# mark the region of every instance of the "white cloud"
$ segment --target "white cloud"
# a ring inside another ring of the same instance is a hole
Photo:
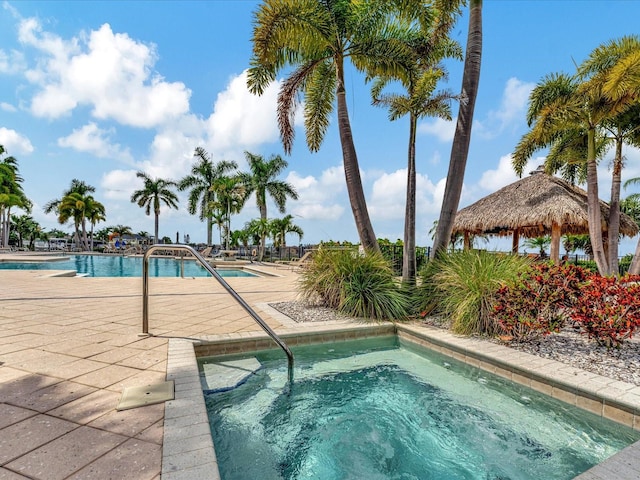
[[[498,110],[493,110],[488,113],[486,118],[482,120],[478,119],[474,120],[474,131],[477,135],[487,139],[492,139],[507,129],[513,129],[524,123],[527,104],[530,93],[536,84],[524,82],[512,77],[506,83]]]
[[[188,112],[190,92],[182,82],[169,83],[152,70],[156,60],[155,46],[134,41],[126,34],[114,33],[108,24],[104,24],[101,28],[66,41],[55,35],[44,31],[36,19],[31,18],[22,21],[19,30],[19,37],[21,41],[40,50],[44,55],[35,68],[26,72],[27,79],[41,88],[32,99],[31,112],[40,117],[56,118],[68,114],[81,104],[92,107],[92,115],[99,119],[113,119],[125,125],[147,128],[157,126]]]
[[[114,128],[107,130],[99,128],[95,123],[91,122],[78,129],[74,129],[72,134],[66,137],[59,138],[57,144],[62,147],[71,148],[78,151],[90,153],[99,158],[108,158],[115,159],[130,163],[133,161],[132,157],[128,149],[124,149],[118,144],[111,143],[110,138],[115,132]]]
[[[405,214],[407,173],[406,168],[390,173],[384,173],[373,183],[371,198],[369,202],[369,210],[372,220],[380,220],[403,219]],[[425,175],[416,174],[416,209],[417,215],[436,212],[439,208],[440,201],[435,196],[438,187]]]
[[[293,171],[288,174],[286,181],[292,184],[299,194],[299,200],[291,202],[291,210],[294,215],[309,220],[336,220],[341,217],[345,210],[343,205],[348,201],[345,197],[344,175],[342,167],[332,167],[322,172],[319,179],[313,176],[301,177],[297,172]]]
[[[488,170],[483,173],[478,183],[483,190],[493,192],[519,179],[513,168],[511,155],[505,155],[500,158],[498,168],[494,170]],[[544,163],[544,157],[536,157],[528,161],[523,170],[523,176],[527,175],[534,170],[540,165]]]
[[[136,176],[136,170],[112,170],[104,175],[101,181],[101,186],[105,191],[105,198],[112,200],[122,200],[129,201],[131,195],[138,186],[139,180]]]
[[[7,153],[12,156],[15,156],[19,154],[29,154],[33,152],[34,148],[29,139],[14,130],[3,127],[0,127],[0,145],[3,145]]]
[[[442,142],[448,142],[452,140],[455,134],[456,122],[438,118],[428,122],[421,122],[418,126],[418,133],[430,134],[438,138]]]
[[[0,49],[0,73],[7,74],[16,74],[22,71],[26,68],[26,65],[24,57],[20,52],[13,50],[7,53],[4,49]]]
[[[12,113],[17,111],[17,108],[14,106],[6,102],[0,102],[0,109],[7,112],[11,112]]]
[[[247,87],[247,76],[246,71],[231,79],[225,91],[219,93],[215,102],[212,115],[208,118],[208,127],[211,141],[218,149],[227,149],[232,146],[248,148],[264,143],[277,141],[279,135],[276,116],[277,95],[279,88],[279,82],[273,82],[260,97],[250,93]]]

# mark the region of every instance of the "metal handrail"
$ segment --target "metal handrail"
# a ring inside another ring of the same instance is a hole
[[[288,374],[289,382],[293,383],[293,374],[294,358],[292,352],[286,344],[266,323],[218,273],[206,260],[203,256],[190,246],[173,244],[167,244],[165,245],[153,245],[148,248],[143,257],[143,271],[142,275],[143,279],[143,334],[148,334],[148,307],[149,285],[148,279],[149,275],[149,259],[152,253],[157,250],[182,250],[191,253],[195,258],[225,289],[249,314],[276,343],[286,353],[288,361]]]

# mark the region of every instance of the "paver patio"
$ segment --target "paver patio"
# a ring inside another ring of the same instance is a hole
[[[48,272],[0,270],[0,479],[134,479],[139,480],[160,478],[162,455],[164,403],[129,410],[115,411],[124,387],[148,385],[165,381],[168,338],[197,336],[262,330],[212,278],[150,278],[150,337],[141,337],[142,307],[142,282],[140,278],[49,277]],[[282,276],[275,278],[228,278],[229,284],[276,330],[281,324],[261,310],[258,305],[268,301],[282,301],[295,298],[296,274],[287,270],[262,267]]]

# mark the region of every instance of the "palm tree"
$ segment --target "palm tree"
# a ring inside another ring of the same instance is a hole
[[[161,208],[163,203],[170,208],[178,209],[178,196],[173,192],[172,188],[177,186],[176,182],[159,178],[154,179],[144,172],[138,171],[136,176],[144,180],[144,185],[142,189],[134,191],[131,197],[131,203],[137,203],[139,207],[145,208],[145,214],[150,215],[152,208],[155,216],[154,229],[154,238],[156,243],[158,243],[159,233],[159,219]]]
[[[482,50],[482,0],[470,0],[469,7],[469,22],[467,42],[467,48],[464,65],[459,112],[452,146],[449,166],[442,205],[433,247],[431,254],[433,258],[441,251],[445,251],[452,233],[454,220],[458,209],[464,178],[471,136],[473,117],[479,82]]]
[[[88,197],[87,202],[85,209],[85,215],[86,219],[90,221],[90,231],[89,235],[90,239],[90,250],[93,251],[94,245],[94,228],[96,224],[102,221],[106,221],[106,211],[104,205],[91,197]]]
[[[415,54],[415,63],[398,78],[377,76],[372,89],[373,104],[389,107],[389,117],[392,121],[409,114],[409,136],[403,254],[402,280],[406,283],[415,283],[416,267],[415,229],[416,215],[416,171],[415,152],[417,122],[420,117],[433,116],[451,120],[450,100],[455,97],[448,91],[434,93],[439,80],[446,77],[446,71],[438,64],[446,57],[462,58],[462,54],[457,42],[450,40],[447,35],[453,23],[454,15],[448,12],[430,18],[430,25],[422,25],[420,32],[410,31],[406,41]],[[400,80],[406,91],[406,96],[398,93],[382,94],[382,89],[394,80]],[[448,4],[453,8],[456,2]]]
[[[640,105],[636,96],[635,104],[612,119],[605,120],[602,126],[608,137],[615,145],[615,156],[613,161],[610,206],[608,224],[608,259],[610,271],[615,274],[619,271],[618,264],[618,255],[620,216],[620,202],[621,180],[623,163],[622,150],[625,143],[635,146],[640,146]],[[618,40],[613,40],[602,45],[593,50],[587,60],[580,65],[579,72],[582,78],[590,78],[595,80],[596,88],[604,88],[604,84],[611,78],[611,70],[618,64],[635,55],[640,59],[640,38],[636,36],[625,36]]]
[[[540,258],[546,258],[546,249],[550,246],[551,242],[551,236],[542,236],[538,237],[529,238],[524,242],[524,246],[529,248],[538,249]]]
[[[303,230],[292,222],[294,216],[290,215],[287,215],[281,219],[275,218],[270,223],[271,233],[273,237],[275,246],[285,248],[286,246],[286,234],[290,233],[294,233],[298,235],[300,241],[304,234]]]
[[[261,242],[265,239],[270,232],[270,228],[269,221],[265,218],[260,218],[258,219],[254,219],[249,222],[245,224],[245,229],[252,238],[254,244]],[[258,260],[261,261],[265,253],[262,253]]]
[[[230,236],[231,231],[230,224],[230,219],[232,214],[240,212],[243,207],[247,197],[247,189],[243,182],[241,176],[237,175],[232,177],[221,177],[217,179],[212,188],[217,197],[216,207],[221,214],[221,219],[225,228],[225,248],[229,250]]]
[[[255,13],[253,36],[253,54],[248,76],[248,85],[251,92],[260,96],[281,71],[290,66],[294,69],[282,84],[278,98],[278,124],[285,153],[291,153],[294,136],[294,116],[300,95],[304,98],[306,141],[310,151],[318,151],[328,127],[331,113],[336,102],[339,135],[342,147],[345,178],[351,206],[360,240],[365,249],[379,251],[375,235],[368,212],[347,107],[345,73],[345,62],[349,59],[357,70],[362,71],[375,66],[376,74],[393,74],[400,63],[410,57],[405,46],[386,35],[396,32],[389,28],[389,16],[384,14],[388,3],[375,0],[358,2],[307,0],[265,0]]]
[[[246,195],[248,196],[255,192],[257,205],[260,213],[261,220],[267,222],[267,194],[272,198],[281,213],[285,213],[285,206],[287,197],[297,200],[298,195],[294,187],[285,181],[277,180],[277,176],[286,169],[288,163],[278,155],[271,156],[269,160],[265,160],[262,156],[253,154],[249,152],[245,152],[245,156],[249,165],[250,173],[240,173],[239,176],[246,189]],[[267,230],[261,237],[258,260],[262,260],[264,253]]]
[[[71,183],[69,188],[63,192],[62,198],[52,200],[44,205],[44,213],[53,213],[57,214],[59,224],[64,224],[73,218],[74,224],[74,236],[77,248],[88,249],[88,243],[86,239],[86,228],[84,211],[86,206],[85,202],[89,196],[88,194],[95,192],[95,187],[77,179],[72,179]],[[82,240],[80,234],[81,228],[84,233]]]
[[[14,157],[6,156],[0,162],[0,246],[7,247],[8,245],[11,219],[11,208],[16,207],[30,213],[32,204],[24,193],[21,184],[23,180],[18,171],[18,162]],[[0,144],[0,156],[6,153],[4,147]]]
[[[197,147],[193,155],[198,158],[197,163],[191,168],[191,174],[185,177],[177,184],[180,191],[190,189],[188,204],[188,212],[193,215],[199,211],[199,219],[207,222],[207,245],[212,245],[212,241],[213,221],[212,216],[213,206],[216,200],[215,193],[212,188],[218,178],[237,168],[236,162],[224,160],[214,164],[206,150],[201,147]]]
[[[588,60],[579,69],[579,76],[572,77],[565,74],[554,74],[546,76],[532,91],[529,104],[528,119],[531,130],[523,136],[516,149],[513,160],[516,171],[521,174],[525,162],[537,149],[556,144],[559,138],[582,138],[586,146],[586,170],[589,228],[589,232],[594,259],[601,274],[618,274],[612,270],[612,265],[606,252],[602,235],[597,172],[597,162],[599,155],[599,140],[604,137],[602,128],[639,102],[634,96],[610,98],[606,96],[604,87],[611,78],[614,68],[610,65],[600,70]],[[626,81],[633,86],[633,77]],[[618,62],[609,57],[610,62]]]
[[[77,192],[73,192],[64,196],[59,202],[56,207],[58,214],[58,222],[63,225],[69,221],[73,221],[74,227],[74,241],[77,248],[84,250],[88,248],[86,240],[86,231],[83,226],[85,217],[86,197]],[[83,235],[81,235],[81,228],[83,231]]]

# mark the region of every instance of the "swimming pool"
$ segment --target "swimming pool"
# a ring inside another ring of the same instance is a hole
[[[380,339],[296,348],[296,380],[289,394],[286,387],[286,365],[280,352],[259,352],[254,355],[262,364],[262,368],[237,389],[205,396],[222,479],[323,479],[346,478],[397,479],[570,479],[640,438],[640,433],[437,353],[391,338]],[[239,357],[218,357],[198,360],[201,366],[208,362]]]
[[[0,262],[0,269],[41,270],[76,270],[78,274],[93,277],[142,277],[142,257],[138,257],[115,255],[111,256],[101,255],[70,255],[67,260],[36,262]],[[149,275],[153,277],[179,277],[181,273],[181,261],[171,258],[150,257],[149,262]],[[184,259],[184,277],[203,277],[210,276],[206,270],[192,259]],[[242,269],[235,269],[219,268],[218,273],[224,277],[256,277],[257,275]]]

